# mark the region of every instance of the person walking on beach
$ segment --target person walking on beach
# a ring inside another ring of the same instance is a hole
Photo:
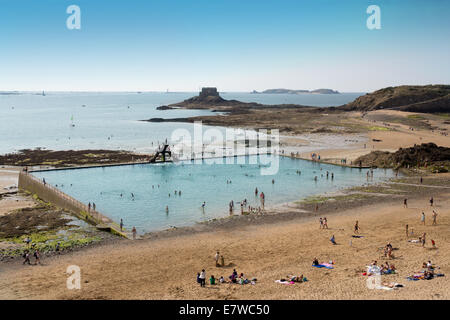
[[[216,268],[217,267],[221,266],[219,264],[219,260],[220,256],[219,251],[217,251],[215,257]]]
[[[424,247],[426,242],[426,233],[423,233],[422,238],[421,236],[422,243],[422,247]]]
[[[322,229],[323,227],[323,221],[322,217],[319,218],[319,222],[320,224],[319,229]]]
[[[422,212],[421,219],[422,224],[425,225],[425,214],[426,213]]]
[[[407,198],[405,198],[404,201],[404,208],[405,208],[409,207],[407,205]]]
[[[436,222],[437,218],[437,213],[434,209],[432,215],[433,220],[432,225],[437,225],[437,220]]]
[[[359,232],[359,225],[357,220],[354,227],[354,231],[357,235]]]
[[[121,217],[120,222],[120,231],[124,230],[123,229],[123,221]]]
[[[30,259],[30,255],[28,250],[27,249],[23,255],[24,260],[23,263],[24,264],[29,263],[27,264],[31,265]]]
[[[205,287],[206,279],[206,273],[204,269],[203,268],[199,276],[200,284],[201,287]]]
[[[38,249],[36,249],[34,253],[35,261],[35,265],[40,264],[41,264],[40,261],[40,253]]]
[[[45,178],[43,178],[43,182],[44,186],[46,186],[46,182]]]
[[[136,236],[137,232],[136,228],[133,226],[132,231],[133,236],[133,240],[136,240]]]
[[[327,219],[325,216],[323,219],[323,229],[326,229],[324,228],[328,229]]]
[[[406,225],[406,236],[407,240],[409,236],[409,230],[408,229],[409,227],[407,223]]]
[[[434,200],[432,196],[429,201],[430,202],[430,206],[433,207]]]
[[[89,201],[88,206],[88,210],[90,213],[91,208],[91,204]]]

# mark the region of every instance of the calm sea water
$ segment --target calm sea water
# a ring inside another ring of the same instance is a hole
[[[198,93],[56,93],[49,92],[45,96],[33,94],[7,95],[0,95],[0,150],[0,154],[18,151],[22,149],[39,147],[55,150],[105,149],[120,150],[130,150],[140,152],[151,152],[158,143],[170,137],[175,129],[184,128],[192,132],[192,125],[180,123],[151,123],[138,121],[155,117],[164,118],[173,118],[213,114],[209,111],[201,110],[168,110],[164,111],[156,110],[158,106],[179,102],[193,96]],[[221,93],[225,99],[235,99],[248,102],[253,101],[266,104],[291,103],[315,106],[331,106],[340,105],[353,100],[361,94],[357,93],[347,93],[336,95],[304,94],[299,95],[285,94],[275,94]]]
[[[256,156],[235,158],[236,164],[229,165],[221,164],[207,164],[202,161],[160,164],[134,165],[98,168],[36,172],[35,176],[46,179],[47,183],[58,186],[61,190],[85,203],[95,202],[98,210],[116,221],[123,219],[127,228],[135,227],[141,232],[165,229],[171,226],[179,227],[192,225],[196,222],[227,216],[229,214],[228,205],[232,199],[235,203],[235,214],[240,214],[240,201],[246,198],[251,206],[260,206],[259,198],[253,193],[256,187],[265,193],[266,199],[265,205],[269,206],[297,200],[313,195],[320,194],[366,183],[374,183],[393,176],[391,170],[375,170],[373,180],[367,181],[366,174],[367,170],[354,169],[315,163],[309,161],[279,157],[279,172],[275,175],[261,175],[260,165],[251,163],[260,163]],[[201,207],[203,201],[207,203],[204,211]],[[175,195],[174,190],[181,191],[181,195]],[[326,171],[330,171],[330,177],[326,179]],[[314,176],[318,176],[318,182],[314,181]],[[169,214],[164,210],[169,206]],[[335,174],[331,181],[331,172]],[[299,169],[301,174],[296,174]],[[231,184],[226,182],[231,179]]]

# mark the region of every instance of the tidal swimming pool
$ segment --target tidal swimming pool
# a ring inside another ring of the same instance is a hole
[[[367,169],[349,168],[284,157],[279,157],[279,171],[274,175],[261,175],[261,165],[258,156],[244,156],[234,158],[235,164],[210,164],[200,160],[175,163],[130,165],[33,172],[34,175],[84,203],[95,202],[97,210],[118,222],[123,219],[125,227],[131,229],[134,225],[139,233],[166,229],[172,226],[180,227],[193,225],[197,222],[229,216],[229,203],[232,199],[235,204],[234,214],[240,214],[240,202],[246,198],[249,205],[255,207],[260,206],[260,198],[255,196],[255,188],[265,193],[265,207],[298,200],[311,196],[355,186],[380,182],[395,176],[391,170],[375,169],[373,179],[367,180]],[[202,202],[206,202],[206,206],[202,210]],[[333,172],[335,179],[330,179]],[[328,180],[326,176],[327,170],[329,174]],[[168,206],[169,212],[165,213]]]

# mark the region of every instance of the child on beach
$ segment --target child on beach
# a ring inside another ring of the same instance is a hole
[[[354,232],[357,233],[359,233],[359,225],[357,220],[354,227]]]
[[[336,240],[335,242],[335,237],[333,234],[331,238],[330,239],[330,240],[333,245],[337,245]]]
[[[426,213],[422,212],[421,219],[422,224],[425,225],[425,214]]]

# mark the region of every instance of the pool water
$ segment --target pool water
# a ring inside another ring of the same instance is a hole
[[[376,183],[394,176],[392,170],[375,169],[373,179],[367,180],[367,169],[349,168],[284,157],[276,157],[279,161],[279,171],[273,175],[261,175],[261,168],[269,165],[262,165],[259,156],[242,156],[230,159],[235,164],[224,164],[225,159],[217,159],[217,163],[211,164],[200,160],[175,163],[131,165],[93,168],[44,171],[32,173],[37,177],[44,178],[49,183],[84,203],[95,202],[97,210],[118,222],[122,218],[126,228],[136,227],[139,233],[166,229],[172,226],[180,227],[193,225],[198,222],[229,216],[229,203],[232,199],[235,204],[234,214],[240,214],[240,202],[245,199],[253,207],[260,207],[260,198],[255,196],[255,188],[264,192],[266,207],[302,199],[312,195],[317,195],[367,183]],[[181,191],[181,195],[175,195],[174,191]],[[202,208],[202,202],[206,202],[206,207]],[[327,180],[326,171],[330,173]],[[331,180],[331,172],[335,174]],[[169,212],[165,213],[167,205]]]

